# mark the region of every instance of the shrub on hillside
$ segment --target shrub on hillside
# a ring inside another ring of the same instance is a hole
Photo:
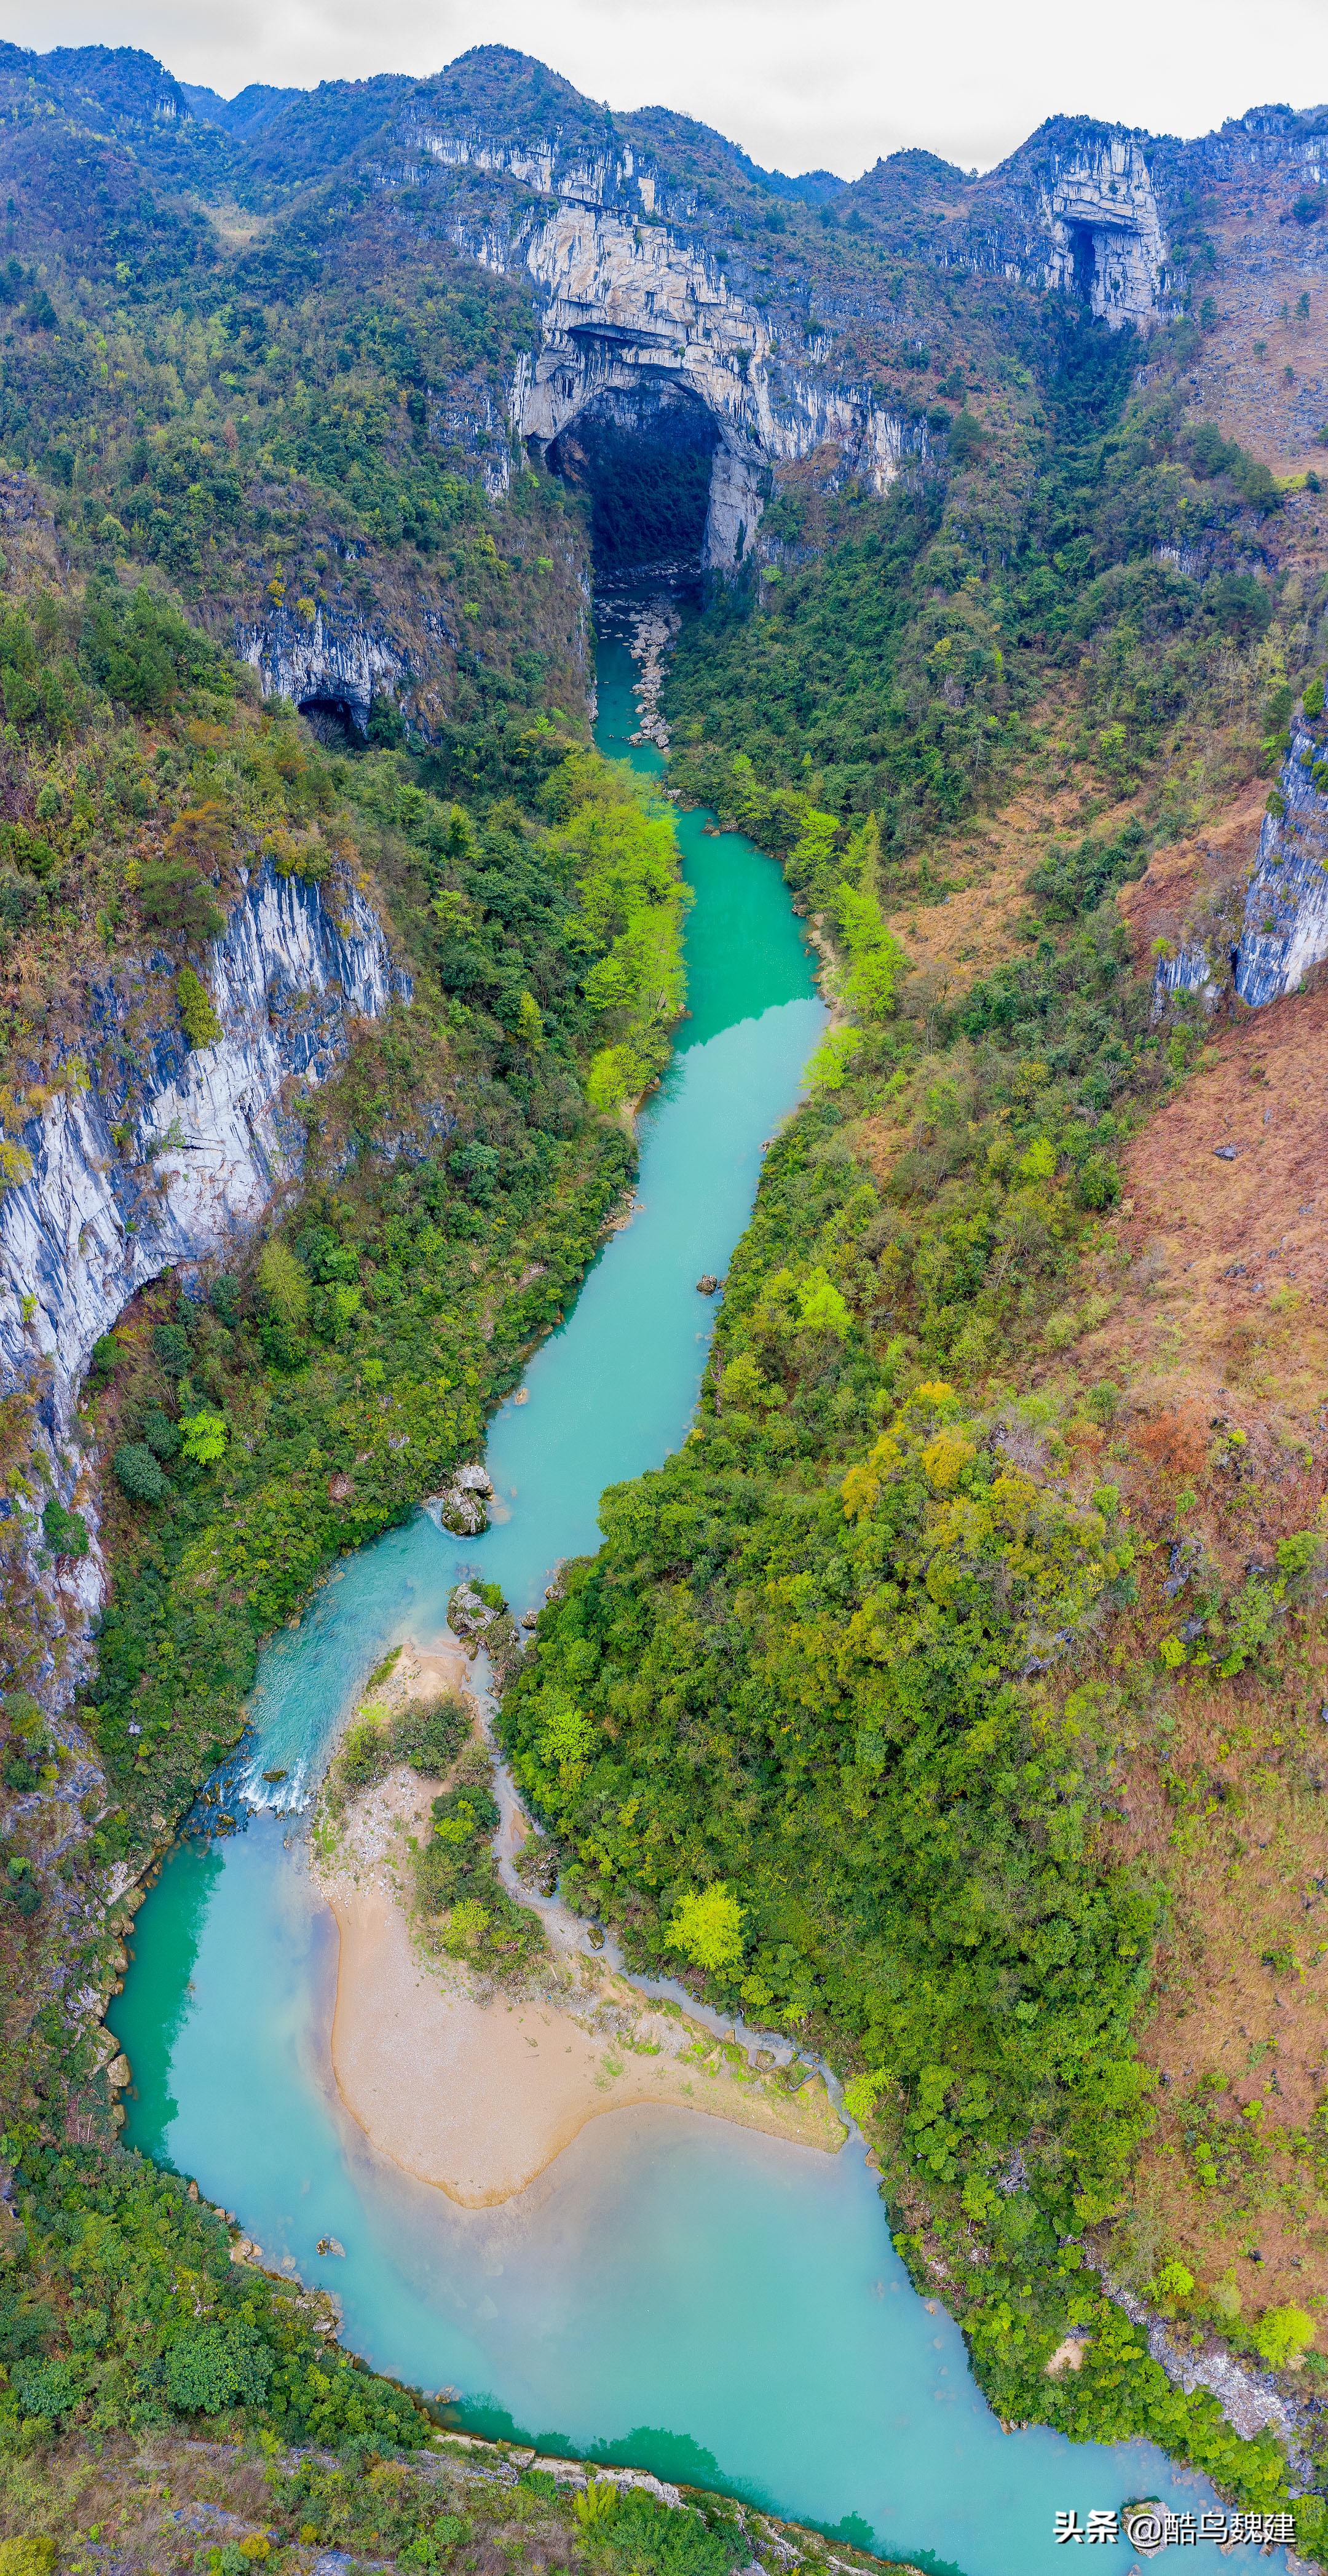
[[[79,1558],[87,1555],[90,1543],[88,1530],[81,1515],[64,1507],[56,1496],[52,1495],[45,1504],[42,1523],[44,1535],[48,1545],[58,1557]]]
[[[177,995],[182,1023],[191,1049],[199,1050],[219,1042],[223,1035],[222,1026],[206,986],[191,968],[184,967],[177,979]]]

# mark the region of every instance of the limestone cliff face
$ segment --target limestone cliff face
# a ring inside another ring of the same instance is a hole
[[[1170,953],[1158,956],[1153,981],[1154,1016],[1161,1016],[1174,997],[1198,994],[1209,1008],[1232,986],[1243,1003],[1256,1009],[1298,990],[1311,970],[1328,960],[1328,797],[1315,785],[1313,772],[1326,750],[1302,721],[1296,724],[1276,785],[1282,808],[1263,813],[1254,858],[1224,885],[1219,878],[1210,885],[1202,919],[1190,918]]]
[[[833,444],[845,472],[884,490],[909,455],[927,455],[926,422],[894,413],[831,361],[831,344],[806,309],[775,310],[746,293],[746,258],[724,248],[695,189],[652,160],[643,132],[629,141],[624,119],[607,128],[602,146],[553,120],[545,130],[486,132],[464,113],[453,123],[436,97],[405,111],[379,175],[383,186],[467,176],[507,180],[513,193],[472,210],[469,190],[453,193],[448,227],[456,247],[493,268],[526,271],[537,292],[538,342],[518,364],[506,403],[511,432],[547,453],[583,413],[672,391],[707,414],[716,438],[703,562],[724,571],[746,560],[775,471]],[[1190,282],[1167,237],[1172,216],[1213,175],[1253,158],[1284,157],[1317,181],[1319,168],[1297,118],[1267,110],[1190,144],[1072,117],[1052,119],[998,170],[948,189],[932,231],[936,264],[1012,278],[1083,304],[1110,326],[1149,329],[1184,303]],[[884,164],[855,185],[868,205],[894,165]],[[870,315],[879,290],[859,280],[855,310]]]
[[[746,558],[769,491],[771,470],[835,444],[845,470],[884,490],[909,454],[927,454],[926,425],[894,413],[832,367],[823,336],[782,316],[779,326],[741,291],[710,243],[695,196],[663,179],[647,158],[619,138],[600,154],[555,132],[513,141],[448,127],[422,113],[403,130],[403,146],[423,164],[504,176],[557,200],[551,213],[529,208],[505,238],[491,213],[481,234],[472,232],[463,209],[453,223],[456,245],[493,267],[525,266],[538,291],[540,344],[519,362],[508,405],[513,431],[547,452],[586,409],[671,387],[703,407],[718,433],[702,561],[728,571]],[[1160,147],[1123,129],[1057,119],[999,171],[965,190],[964,222],[937,240],[938,262],[1012,276],[1083,302],[1110,325],[1149,328],[1177,302],[1187,282],[1168,254],[1164,208],[1153,164]],[[1187,185],[1186,173],[1167,168],[1169,192]]]
[[[415,662],[408,645],[393,636],[380,620],[372,624],[318,610],[311,622],[276,605],[260,622],[236,624],[235,651],[257,671],[264,695],[287,697],[299,705],[338,710],[347,724],[362,735],[367,732],[370,708],[375,695],[397,697],[415,675]]]
[[[696,192],[666,185],[648,159],[627,143],[598,154],[558,133],[516,141],[450,128],[428,113],[404,120],[399,139],[409,161],[504,176],[558,200],[552,213],[526,209],[506,232],[490,217],[479,230],[460,209],[451,229],[457,247],[497,270],[525,269],[536,288],[539,344],[519,361],[507,401],[511,431],[545,452],[586,410],[649,406],[665,388],[698,404],[714,424],[716,443],[702,560],[710,568],[730,571],[746,557],[771,488],[771,469],[833,442],[844,452],[844,469],[886,489],[908,453],[926,453],[927,430],[874,404],[869,386],[844,380],[829,365],[821,335],[775,329],[762,311],[730,283],[699,222]]]
[[[1058,167],[1042,202],[1051,237],[1047,282],[1069,295],[1081,291],[1094,314],[1116,328],[1127,321],[1148,329],[1158,317],[1164,303],[1167,278],[1166,245],[1152,177],[1143,149],[1132,136],[1115,133],[1102,142],[1085,142]]]
[[[946,252],[946,263],[1016,277],[1084,303],[1112,327],[1152,328],[1184,290],[1184,273],[1171,266],[1148,140],[1123,130],[1058,119],[970,191],[967,228],[961,242]]]
[[[965,191],[964,219],[940,254],[943,264],[1016,277],[1083,302],[1115,328],[1129,323],[1144,331],[1183,307],[1192,282],[1168,237],[1179,215],[1191,230],[1194,204],[1214,182],[1230,182],[1248,174],[1279,174],[1290,198],[1300,189],[1319,190],[1328,172],[1328,144],[1321,114],[1274,106],[1251,111],[1210,134],[1185,140],[1077,119],[1053,118],[1008,159]]]
[[[1243,1001],[1257,1006],[1298,988],[1309,969],[1328,957],[1328,799],[1314,787],[1311,771],[1324,749],[1306,730],[1296,729],[1277,783],[1286,808],[1284,816],[1268,813],[1262,827],[1257,858],[1250,881],[1236,966],[1236,990]]]
[[[358,892],[342,889],[326,902],[320,889],[264,866],[252,879],[208,961],[206,977],[224,1033],[217,1044],[191,1052],[177,1022],[141,1037],[136,1026],[147,989],[108,985],[92,993],[90,1024],[80,1038],[87,1085],[66,1065],[66,1083],[21,1135],[32,1172],[0,1200],[0,1390],[33,1387],[62,1499],[72,1490],[72,1472],[60,1458],[91,1349],[138,1289],[168,1266],[223,1253],[253,1229],[275,1189],[299,1169],[304,1130],[283,1108],[283,1086],[293,1078],[315,1086],[345,1058],[353,1019],[378,1017],[410,984],[393,969],[381,924]],[[159,959],[148,972],[165,977],[173,970]]]
[[[519,365],[511,407],[519,434],[546,448],[590,404],[671,384],[709,413],[718,433],[702,559],[707,566],[728,570],[741,561],[753,538],[768,492],[771,465],[804,457],[831,439],[847,451],[848,470],[864,472],[879,491],[892,480],[910,437],[909,424],[877,408],[866,393],[836,380],[818,361],[813,344],[786,355],[760,310],[732,291],[716,260],[659,225],[642,226],[624,211],[591,202],[563,203],[530,239],[526,261],[543,295],[540,349]]]
[[[1199,942],[1181,947],[1174,956],[1159,958],[1155,969],[1153,991],[1153,1017],[1160,1017],[1172,999],[1183,994],[1198,993],[1210,1009],[1224,989],[1220,970],[1216,972],[1207,947]]]

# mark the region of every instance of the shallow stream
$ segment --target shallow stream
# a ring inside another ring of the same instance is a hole
[[[302,1618],[264,1651],[246,1754],[247,1829],[226,1842],[177,1846],[137,1918],[126,1987],[110,2018],[134,2072],[127,2140],[196,2179],[262,2245],[264,2261],[338,2294],[347,2343],[383,2370],[430,2391],[461,2391],[459,2422],[722,2487],[891,2555],[926,2557],[976,2576],[1038,2576],[1063,2562],[1053,2515],[1150,2495],[1195,2513],[1212,2495],[1148,2447],[1074,2448],[1043,2429],[1005,2435],[971,2380],[960,2333],[941,2308],[916,2296],[893,2250],[860,2138],[832,2157],[681,2110],[616,2110],[596,2119],[523,2194],[495,2210],[465,2211],[382,2160],[343,2109],[330,2068],[337,1928],[307,1876],[304,1822],[295,1801],[320,1768],[371,1667],[399,1640],[439,1641],[450,1588],[464,1572],[500,1583],[515,1613],[538,1603],[558,1560],[594,1548],[600,1491],[661,1461],[684,1435],[696,1401],[715,1313],[694,1282],[724,1270],[753,1202],[763,1144],[792,1106],[825,1015],[779,870],[748,841],[696,813],[678,818],[685,870],[696,897],[687,936],[690,1009],[668,1077],[642,1117],[638,1206],[631,1224],[608,1241],[566,1322],[530,1363],[527,1400],[494,1420],[486,1456],[502,1516],[480,1540],[454,1541],[424,1513],[338,1568]],[[602,613],[597,739],[603,752],[657,772],[659,754],[627,745],[638,724],[622,618]],[[1097,2564],[1130,2567],[1131,2550],[1108,2543]],[[345,2259],[316,2253],[319,2238],[338,2239]],[[1204,2544],[1188,2563],[1218,2563]]]

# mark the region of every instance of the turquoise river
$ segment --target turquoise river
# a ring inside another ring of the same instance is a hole
[[[980,2576],[1038,2576],[1064,2561],[1053,2517],[1149,2495],[1196,2513],[1212,2494],[1148,2447],[1076,2448],[1044,2429],[1004,2433],[971,2379],[961,2334],[943,2309],[915,2294],[893,2249],[860,2137],[832,2157],[680,2110],[617,2110],[595,2120],[521,2196],[493,2210],[467,2211],[380,2159],[342,2107],[329,2065],[337,1928],[309,1882],[301,1812],[265,1805],[226,1843],[181,1842],[138,1914],[126,1987],[111,2016],[134,2073],[127,2141],[190,2175],[261,2244],[266,2262],[338,2293],[347,2343],[381,2369],[429,2391],[462,2391],[456,2422],[723,2488],[881,2551]],[[689,1017],[669,1076],[641,1119],[640,1209],[603,1250],[566,1322],[529,1365],[529,1401],[494,1419],[486,1460],[507,1515],[478,1540],[455,1542],[424,1513],[338,1568],[295,1629],[264,1652],[245,1760],[252,1799],[272,1799],[259,1774],[283,1766],[301,1788],[318,1773],[367,1673],[392,1643],[440,1638],[449,1590],[464,1570],[499,1582],[516,1613],[538,1602],[556,1561],[594,1547],[601,1489],[659,1462],[684,1436],[697,1396],[714,1309],[694,1288],[699,1274],[723,1271],[753,1204],[763,1142],[797,1101],[804,1067],[824,1021],[809,954],[776,866],[743,838],[690,813],[678,825],[694,905],[688,924]],[[654,751],[631,751],[633,663],[606,615],[596,739],[604,753],[658,770]],[[1098,2566],[1131,2566],[1129,2546],[1106,2544]],[[345,2260],[316,2253],[322,2236],[344,2245]],[[1207,2543],[1188,2552],[1190,2566],[1217,2559]]]

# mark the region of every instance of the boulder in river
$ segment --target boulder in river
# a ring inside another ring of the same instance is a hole
[[[488,1527],[486,1502],[493,1494],[492,1482],[485,1468],[477,1462],[468,1462],[455,1470],[449,1487],[439,1498],[439,1513],[442,1526],[456,1536],[476,1536]]]
[[[486,1600],[484,1593],[464,1581],[453,1588],[448,1600],[448,1623],[454,1635],[464,1640],[483,1635],[503,1613],[501,1597],[493,1601]]]

